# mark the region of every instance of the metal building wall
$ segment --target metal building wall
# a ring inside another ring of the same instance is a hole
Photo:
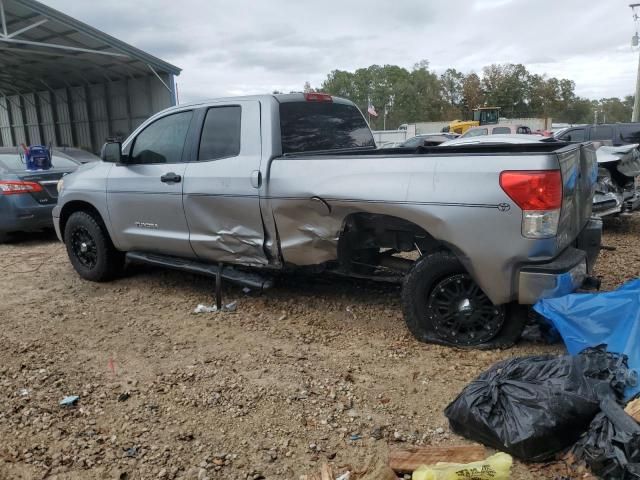
[[[63,145],[78,147],[98,153],[106,138],[116,136],[125,137],[154,113],[175,104],[175,94],[173,74],[160,74],[162,81],[172,88],[171,93],[155,75],[151,74],[149,76],[82,86],[74,86],[49,90],[45,89],[25,94],[0,97],[0,145],[7,146],[42,144]]]

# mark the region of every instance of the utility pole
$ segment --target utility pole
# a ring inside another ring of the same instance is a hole
[[[638,122],[640,119],[640,58],[639,56],[635,93],[633,110],[631,122]],[[640,18],[635,9],[640,7],[640,3],[637,3],[628,5],[632,8],[633,16],[634,20],[636,24],[636,32],[632,39],[632,46],[637,47],[639,38],[637,28],[637,23]]]

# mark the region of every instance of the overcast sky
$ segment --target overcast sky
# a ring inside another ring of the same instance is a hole
[[[477,0],[445,2],[432,0],[326,0],[322,2],[301,0],[104,0],[99,2],[75,0],[42,0],[47,4],[182,68],[182,74],[177,79],[181,102],[221,96],[300,90],[306,80],[317,88],[332,69],[352,70],[374,64],[395,64],[409,68],[422,59],[429,60],[432,69],[439,73],[450,67],[466,72],[477,71],[491,63],[524,63],[530,71],[575,80],[577,94],[591,98],[622,96],[633,93],[639,54],[630,47],[635,27],[628,0]]]

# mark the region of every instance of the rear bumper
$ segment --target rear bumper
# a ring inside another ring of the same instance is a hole
[[[53,227],[52,214],[53,205],[40,205],[30,198],[18,198],[17,194],[16,196],[7,196],[0,199],[0,232],[4,233],[8,233],[28,231],[35,231]]]
[[[576,241],[575,247],[570,247],[552,261],[547,263],[527,265],[520,268],[518,279],[518,300],[520,304],[534,304],[538,299],[557,297],[572,293],[581,287],[588,275],[592,271],[599,253],[601,241],[602,223],[600,219],[591,219]]]

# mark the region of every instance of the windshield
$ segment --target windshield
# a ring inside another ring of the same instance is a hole
[[[331,102],[306,102],[286,102],[280,104],[280,120],[282,147],[282,154],[345,149],[352,148],[375,148],[375,143],[371,132],[361,113],[354,105]]]
[[[8,154],[4,153],[0,155],[0,165],[4,166],[4,169],[16,171],[26,171],[26,165],[24,156],[17,153]],[[61,169],[72,169],[77,167],[78,163],[70,159],[61,156],[53,155],[52,158],[52,168]]]

